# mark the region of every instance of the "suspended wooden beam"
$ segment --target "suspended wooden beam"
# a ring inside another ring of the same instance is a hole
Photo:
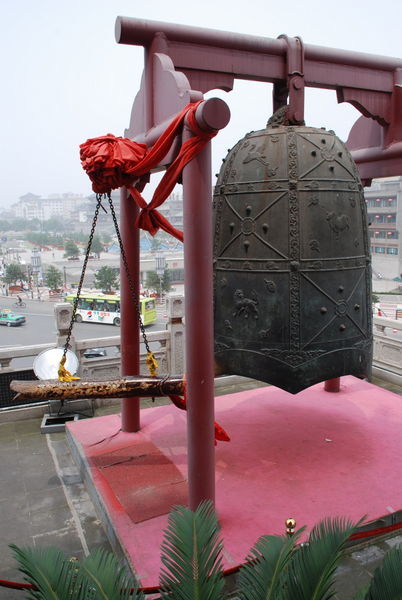
[[[21,400],[45,401],[53,399],[59,401],[93,398],[148,397],[182,395],[184,391],[184,379],[177,376],[167,378],[155,377],[129,376],[115,380],[107,379],[76,380],[69,382],[62,382],[56,379],[23,381],[15,380],[11,381],[10,386],[11,390],[19,394],[15,397]]]

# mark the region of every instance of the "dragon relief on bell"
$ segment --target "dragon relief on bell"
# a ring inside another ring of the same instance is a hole
[[[252,289],[250,293],[250,297],[246,297],[242,289],[237,289],[234,293],[234,306],[233,317],[241,317],[245,319],[251,318],[258,319],[259,317],[259,312],[257,308],[259,303],[256,292]]]
[[[335,234],[335,239],[339,239],[341,233],[346,230],[349,230],[351,225],[351,221],[349,216],[345,214],[338,214],[334,211],[330,211],[332,212],[327,213],[326,220],[330,228]]]

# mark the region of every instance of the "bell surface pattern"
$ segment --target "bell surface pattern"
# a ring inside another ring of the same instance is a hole
[[[348,374],[367,377],[371,371],[372,347],[371,276],[365,200],[357,169],[345,145],[330,131],[304,126],[268,125],[266,129],[249,133],[230,150],[221,168],[214,194],[214,299],[215,361],[220,372],[243,375],[275,385],[293,394],[318,382]]]

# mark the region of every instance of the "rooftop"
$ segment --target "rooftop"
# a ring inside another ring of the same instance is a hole
[[[110,548],[106,535],[71,455],[64,433],[40,434],[41,419],[0,422],[0,451],[2,458],[2,467],[0,471],[0,507],[2,535],[0,541],[2,564],[0,579],[23,581],[9,548],[9,544],[41,546],[56,546],[69,555],[79,558],[98,547]],[[386,551],[396,544],[402,542],[402,534],[397,534],[372,543],[352,548],[339,571],[339,599],[346,600],[353,597],[353,592],[367,580],[381,561]],[[0,599],[22,599],[24,592],[0,587]],[[402,396],[402,387],[374,379],[374,383]],[[119,413],[119,404],[97,409],[96,415]],[[233,385],[219,390],[220,395],[234,392]],[[249,382],[236,387],[236,392],[249,387]],[[149,400],[143,400],[143,408],[151,405]],[[261,382],[252,382],[254,387],[261,386]]]

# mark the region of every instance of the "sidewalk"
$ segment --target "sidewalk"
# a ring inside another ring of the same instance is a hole
[[[22,575],[18,572],[8,544],[43,546],[57,546],[70,556],[83,557],[87,552],[99,547],[110,548],[107,538],[90,499],[82,483],[78,470],[73,461],[63,433],[40,434],[40,418],[31,420],[0,424],[0,451],[2,458],[0,470],[0,551],[2,558],[0,579],[23,581]],[[362,545],[351,549],[338,574],[339,583],[337,600],[350,600],[357,589],[367,581],[386,553],[392,546],[402,542],[402,532],[371,545]],[[22,599],[25,592],[0,587],[0,600]],[[119,405],[98,410],[96,415],[119,412]],[[402,389],[395,386],[387,386],[391,391],[402,395]],[[219,394],[234,392],[233,386],[219,390]],[[150,401],[144,401],[143,406],[150,406]],[[255,387],[262,385],[254,381]],[[236,391],[243,389],[237,385]]]
[[[100,546],[110,549],[106,536],[82,483],[77,469],[73,462],[63,433],[47,435],[40,434],[40,419],[0,424],[0,451],[2,458],[0,470],[0,549],[2,560],[0,571],[0,579],[23,581],[22,575],[17,571],[15,561],[7,544],[38,546],[56,546],[70,556],[81,558],[90,551]],[[24,597],[24,592],[0,587],[0,599],[10,600]]]

